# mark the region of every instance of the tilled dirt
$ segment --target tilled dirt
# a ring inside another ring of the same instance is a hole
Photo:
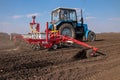
[[[100,33],[102,34],[97,34],[97,40],[94,42],[87,42],[87,43],[96,47],[98,47],[100,52],[106,54],[106,56],[102,56],[102,55],[90,58],[80,59],[78,55],[79,55],[79,53],[82,49],[82,47],[75,47],[63,48],[52,51],[44,50],[36,51],[20,49],[18,47],[14,46],[14,42],[9,40],[9,37],[6,33],[4,37],[2,33],[1,35],[0,33],[0,80],[120,80],[120,33]]]

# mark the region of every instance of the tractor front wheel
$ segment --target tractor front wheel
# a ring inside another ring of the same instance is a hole
[[[88,33],[88,39],[86,39],[90,42],[95,41],[96,37],[95,33],[91,31]]]
[[[68,23],[64,23],[66,24],[62,24],[59,29],[59,31],[61,35],[69,36],[70,37],[75,38],[75,31],[72,25]]]

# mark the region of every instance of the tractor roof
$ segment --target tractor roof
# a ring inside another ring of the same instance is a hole
[[[76,11],[76,9],[70,8],[63,8],[59,7],[55,9],[51,12],[53,12],[59,10],[72,10]]]

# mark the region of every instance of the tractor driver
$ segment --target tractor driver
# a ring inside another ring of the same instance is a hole
[[[61,10],[61,20],[67,20],[67,12],[63,10]]]

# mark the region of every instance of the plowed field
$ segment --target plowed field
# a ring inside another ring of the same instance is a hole
[[[102,55],[90,58],[84,59],[80,59],[78,55],[80,50],[82,50],[82,48],[80,47],[72,47],[59,49],[52,51],[44,50],[36,51],[20,49],[14,45],[13,41],[11,41],[9,40],[9,36],[6,34],[1,33],[0,36],[0,80],[120,80],[120,33],[105,33],[97,34],[97,40],[94,42],[86,42],[89,44],[99,48],[99,51],[105,54],[106,54],[106,56],[102,56]]]

